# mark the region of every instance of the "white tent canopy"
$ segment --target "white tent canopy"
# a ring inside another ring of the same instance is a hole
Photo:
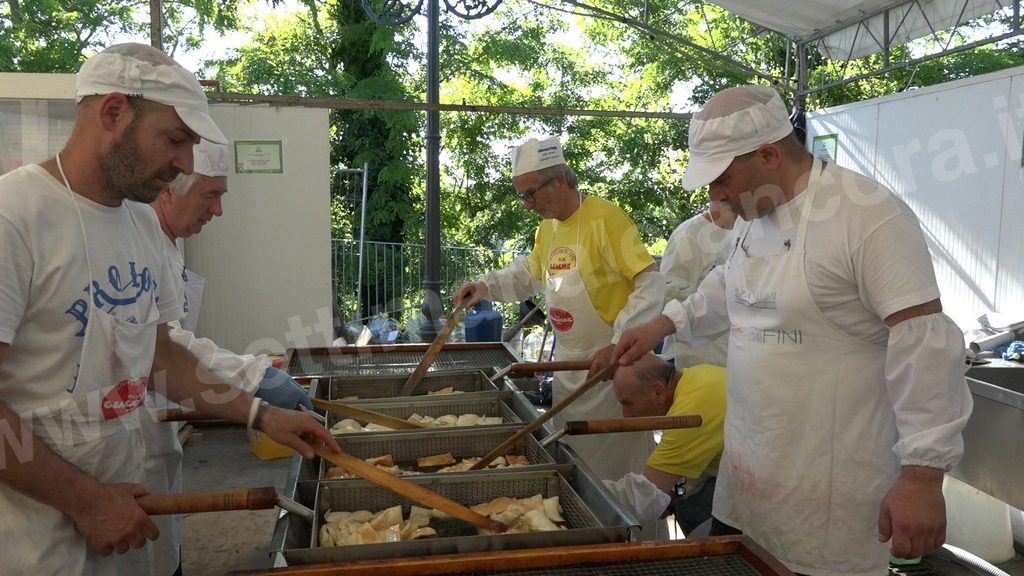
[[[904,43],[966,22],[977,17],[995,13],[1006,7],[1006,3],[995,0],[864,0],[853,2],[841,0],[763,0],[756,2],[745,0],[715,0],[716,4],[751,22],[784,35],[796,41],[819,41],[819,49],[835,59],[857,58],[879,52],[894,44]]]

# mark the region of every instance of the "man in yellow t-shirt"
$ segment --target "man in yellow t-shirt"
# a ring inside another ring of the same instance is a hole
[[[633,494],[651,494],[655,489],[671,497],[673,510],[678,523],[686,534],[711,517],[712,500],[718,465],[724,446],[724,434],[726,369],[717,366],[700,364],[680,370],[655,355],[647,355],[633,365],[619,367],[614,378],[614,390],[624,417],[657,416],[687,414],[698,414],[703,418],[701,427],[665,430],[660,442],[648,459],[643,474],[628,475],[608,487],[615,491],[627,490]],[[655,502],[665,502],[666,498],[640,497],[633,502],[647,509],[633,510],[638,518],[660,515],[665,509]]]
[[[624,330],[656,317],[664,300],[665,282],[641,240],[635,225],[626,213],[610,202],[580,193],[575,172],[566,164],[558,138],[539,139],[531,139],[517,147],[512,153],[512,185],[524,208],[545,218],[536,231],[534,248],[530,256],[517,258],[509,267],[488,273],[474,282],[465,283],[455,294],[454,302],[469,307],[485,297],[498,301],[514,301],[528,298],[543,290],[555,339],[554,356],[557,361],[610,357],[612,345]],[[617,479],[627,472],[643,470],[644,457],[654,445],[652,434],[644,432],[571,437],[565,441],[600,479]],[[588,391],[557,415],[553,423],[557,429],[567,421],[618,417],[620,410],[610,386],[602,385]],[[555,374],[552,387],[553,402],[557,403],[585,383],[586,371],[560,371]]]

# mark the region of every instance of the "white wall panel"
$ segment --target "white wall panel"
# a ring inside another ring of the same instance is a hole
[[[1022,166],[1022,148],[1024,144],[1024,74],[1012,77],[1008,99],[994,102],[1001,132],[992,136],[1001,136],[1006,150],[1004,165],[1003,200],[1000,213],[1000,237],[999,268],[996,292],[996,308],[1007,313],[1018,313],[1024,318],[1024,227],[1022,215],[1024,211],[1024,170]]]
[[[970,83],[883,102],[879,106],[879,131],[877,177],[903,197],[919,217],[932,253],[936,273],[947,312],[962,325],[994,306],[1000,236],[999,215],[1002,203],[1002,186],[1006,151],[1002,140],[993,103],[1008,93],[1009,77],[983,82]]]
[[[207,279],[197,334],[204,336],[233,351],[282,353],[286,348],[329,345],[331,334],[331,263],[328,112],[322,109],[216,105],[211,107],[214,118],[230,140],[280,140],[283,147],[283,174],[229,174],[229,192],[223,197],[223,216],[206,225],[201,234],[186,240],[186,264]]]
[[[899,194],[919,216],[932,255],[945,309],[962,327],[974,326],[974,318],[987,310],[1009,311],[1008,306],[1024,297],[1024,265],[1019,255],[1024,244],[1024,232],[1018,232],[1008,211],[1021,204],[1020,143],[1021,112],[1024,108],[1020,86],[1024,71],[1015,69],[814,113],[809,117],[809,134],[838,133],[837,163],[876,178]]]

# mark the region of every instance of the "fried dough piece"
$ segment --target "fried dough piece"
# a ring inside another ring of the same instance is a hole
[[[457,461],[451,453],[445,453],[443,454],[439,454],[417,458],[417,467],[426,468],[424,467],[443,466],[453,464]]]

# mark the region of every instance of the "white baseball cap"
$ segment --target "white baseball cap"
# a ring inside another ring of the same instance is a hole
[[[75,96],[77,103],[87,96],[102,95],[116,92],[149,100],[173,107],[180,118],[190,129],[204,139],[225,145],[228,140],[210,117],[207,97],[195,76],[157,48],[140,43],[125,43],[112,46],[88,59],[82,66],[77,74]]]
[[[511,154],[512,166],[512,176],[516,177],[522,174],[565,163],[565,161],[559,140],[555,136],[539,140],[531,138],[513,149]]]
[[[682,186],[689,191],[709,184],[721,175],[736,157],[756,150],[760,145],[781,140],[793,131],[788,112],[778,93],[774,89],[764,86],[747,85],[728,89],[715,95],[692,117],[689,128],[689,143],[690,159],[682,180]]]
[[[211,142],[203,138],[193,149],[193,172],[199,174],[210,177],[228,176],[231,168],[230,151],[228,145]]]

